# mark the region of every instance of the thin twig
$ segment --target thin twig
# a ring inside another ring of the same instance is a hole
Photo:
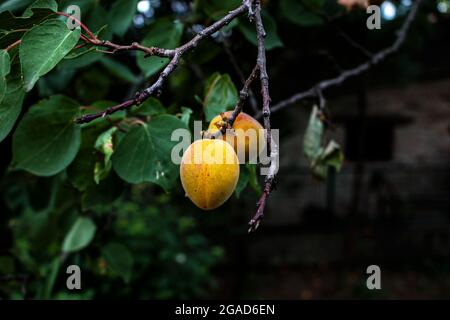
[[[58,15],[64,16],[72,20],[84,30],[89,36],[92,40],[96,40],[97,38],[82,22],[73,16],[64,12],[56,12],[57,16]]]
[[[246,80],[243,73],[236,60],[235,56],[232,51],[230,47],[230,45],[227,39],[226,38],[223,42],[225,51],[230,61],[230,62],[239,78],[240,78],[242,85],[245,85]],[[249,103],[254,113],[257,113],[258,111],[257,101],[255,95],[251,89],[250,88],[248,93],[249,97]]]
[[[272,106],[272,112],[276,112],[300,101],[306,98],[315,96],[319,91],[322,92],[331,87],[339,85],[348,79],[359,75],[369,70],[373,66],[379,63],[399,49],[404,42],[411,25],[417,13],[420,4],[423,0],[418,0],[412,5],[411,9],[402,26],[398,31],[396,39],[392,45],[372,55],[370,59],[363,63],[351,69],[346,70],[342,72],[336,77],[324,80],[319,82],[310,88],[294,95],[284,100],[283,100]],[[263,115],[260,114],[255,117],[259,118]]]
[[[165,57],[172,58],[175,54],[175,50],[170,49],[166,49],[155,47],[147,47],[143,46],[136,42],[135,42],[130,45],[121,45],[110,42],[112,41],[97,40],[93,40],[89,41],[89,44],[93,45],[108,48],[113,50],[109,53],[116,53],[124,51],[141,51],[145,53],[145,57],[151,56],[155,55],[161,57]]]
[[[241,91],[240,90],[239,98],[234,109],[231,113],[224,121],[224,125],[217,131],[212,134],[207,134],[207,132],[205,137],[214,139],[219,137],[221,134],[225,134],[227,129],[232,128],[234,122],[239,114],[242,110],[244,103],[247,99],[249,97],[250,87],[252,83],[255,79],[258,73],[259,69],[258,63],[253,69],[249,77],[245,80],[244,85]]]
[[[15,47],[19,45],[20,45],[21,41],[20,39],[18,40],[7,47],[5,49],[7,52],[11,50]]]
[[[152,50],[151,54],[161,55],[167,57],[171,57],[171,61],[169,63],[163,70],[155,82],[151,86],[140,92],[136,93],[135,97],[120,104],[109,108],[101,112],[85,115],[80,117],[75,120],[76,123],[87,123],[96,119],[113,113],[117,111],[129,108],[134,105],[138,105],[154,94],[158,94],[162,88],[166,78],[176,69],[183,54],[197,47],[200,41],[208,37],[228,24],[237,17],[248,10],[247,4],[243,4],[236,9],[231,11],[224,17],[200,32],[193,38],[182,46],[172,50],[157,48],[146,48]],[[130,45],[135,49],[139,50],[143,49],[137,43]],[[108,46],[112,44],[107,41],[102,41],[102,45]],[[121,48],[130,46],[120,46]]]

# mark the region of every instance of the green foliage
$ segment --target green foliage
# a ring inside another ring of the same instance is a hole
[[[6,81],[6,76],[9,74],[10,70],[10,58],[8,52],[5,50],[0,50],[0,104],[5,96],[7,84]]]
[[[318,26],[323,24],[323,20],[314,12],[321,12],[324,4],[324,0],[309,0],[305,1],[287,0],[281,0],[279,4],[280,10],[284,17],[289,21],[300,26],[305,27],[309,27]]]
[[[0,104],[0,142],[6,137],[13,127],[21,111],[23,101],[25,94],[22,87],[20,78],[15,77],[14,79],[12,75],[5,78],[6,91],[4,96]]]
[[[38,9],[36,8],[43,9],[49,9],[52,11],[56,12],[58,8],[58,5],[55,0],[37,0],[28,7],[23,14],[22,17],[31,17],[33,14],[33,9]]]
[[[105,246],[102,250],[102,255],[111,271],[118,275],[122,277],[127,284],[130,280],[132,273],[133,263],[134,261],[133,256],[127,247],[121,244],[117,243],[110,243]]]
[[[214,73],[205,84],[198,81],[192,90],[186,90],[192,83],[192,75],[183,60],[164,90],[173,92],[169,99],[152,97],[140,105],[80,126],[73,121],[77,116],[102,110],[117,104],[144,86],[145,81],[162,70],[169,63],[167,58],[147,57],[141,52],[113,56],[104,54],[99,47],[82,46],[81,29],[68,30],[66,23],[67,18],[55,15],[56,11],[65,11],[69,5],[80,5],[83,23],[101,39],[127,44],[133,38],[144,45],[173,49],[194,35],[184,25],[209,24],[239,5],[241,1],[197,1],[193,20],[163,13],[149,20],[141,30],[132,29],[137,0],[105,2],[90,0],[61,1],[47,0],[27,1],[5,1],[0,6],[0,48],[6,48],[15,43],[8,51],[0,49],[0,141],[12,141],[12,157],[8,170],[0,184],[0,193],[10,213],[13,245],[7,254],[0,256],[0,271],[7,273],[26,273],[31,279],[27,297],[77,299],[108,295],[112,292],[124,297],[185,298],[202,296],[212,283],[209,270],[222,255],[222,248],[210,246],[196,225],[196,217],[172,204],[180,192],[178,180],[179,167],[171,162],[172,147],[179,142],[170,140],[174,129],[188,129],[194,120],[201,118],[203,111],[208,119],[235,106],[239,94],[229,74]],[[79,294],[68,293],[65,289],[65,268],[68,263],[81,265],[84,274],[107,279],[99,288],[88,288]],[[192,53],[199,64],[211,63],[222,49],[210,39]],[[245,166],[237,195],[248,186],[258,189],[256,166]],[[277,35],[275,20],[265,14],[268,25],[268,48],[282,45]],[[24,298],[16,282],[6,285],[0,284],[0,294],[13,298]],[[253,41],[254,31],[248,26],[242,26],[242,41]],[[201,90],[205,93],[202,101],[203,109],[189,108]],[[241,23],[237,19],[227,27],[222,37]]]
[[[125,65],[119,62],[109,58],[105,57],[103,57],[100,61],[105,68],[113,75],[119,79],[132,84],[137,83],[138,80],[136,75]]]
[[[102,180],[109,175],[108,174],[112,167],[111,157],[114,151],[113,146],[113,134],[117,131],[117,127],[113,127],[99,135],[95,143],[95,149],[96,149],[103,154],[104,158],[102,162],[98,161],[95,163],[94,174],[94,180],[98,185],[101,179]]]
[[[136,7],[138,0],[119,0],[114,2],[109,13],[108,18],[110,27],[113,33],[120,36],[123,36],[130,26],[133,20],[134,15],[136,12]]]
[[[148,186],[135,186],[129,195],[114,202],[106,203],[88,217],[80,215],[73,211],[76,194],[64,183],[64,177],[60,176],[32,181],[16,175],[13,180],[23,182],[12,184],[7,180],[0,194],[2,198],[11,200],[21,198],[19,202],[7,201],[9,209],[15,214],[13,255],[3,254],[0,258],[0,272],[8,274],[25,273],[33,280],[27,288],[27,297],[37,299],[61,298],[80,299],[100,297],[125,297],[134,296],[144,298],[183,298],[204,296],[206,289],[210,289],[211,283],[210,268],[218,262],[222,255],[222,250],[209,244],[205,236],[200,233],[194,216],[184,210],[180,212],[172,199],[165,194],[155,194],[149,202],[148,197]],[[71,293],[66,290],[66,267],[72,264],[81,265],[83,279],[96,278],[99,282],[84,281],[82,293]],[[22,298],[20,285],[12,281],[0,283],[0,295],[7,293],[11,297]],[[60,260],[62,250],[64,253],[65,260]],[[111,221],[105,223],[105,218]]]
[[[189,125],[192,113],[193,113],[193,110],[189,108],[185,107],[181,107],[181,109],[180,120],[187,126]]]
[[[280,38],[277,32],[277,26],[275,21],[271,15],[268,12],[264,11],[262,13],[262,17],[266,33],[265,42],[266,49],[269,50],[279,47],[283,47],[283,43]],[[257,40],[255,27],[253,23],[251,23],[246,19],[242,19],[239,25],[239,29],[248,41],[253,44],[257,46]]]
[[[149,123],[136,126],[129,131],[122,139],[113,155],[112,160],[114,168],[118,175],[127,182],[132,183],[152,182],[157,184],[167,190],[171,188],[177,179],[179,172],[178,167],[171,160],[171,151],[177,142],[171,140],[172,132],[177,129],[187,129],[184,123],[176,117],[169,115],[163,115],[153,118]]]
[[[14,134],[13,143],[13,157],[12,164],[14,168],[26,170],[36,175],[43,176],[48,176],[56,174],[67,167],[75,157],[79,149],[81,138],[81,128],[72,121],[79,112],[79,105],[72,99],[62,96],[54,96],[48,99],[44,100],[31,107],[29,111],[23,118]]]
[[[118,268],[126,270],[132,261],[133,273],[128,277],[130,287],[138,283],[139,287],[134,290],[140,290],[138,295],[144,298],[155,298],[159,299],[197,297],[202,297],[212,284],[210,268],[217,263],[223,254],[221,248],[211,246],[205,237],[198,229],[196,216],[191,215],[188,209],[179,210],[173,200],[165,194],[154,197],[150,203],[146,195],[148,191],[146,186],[134,188],[130,201],[118,202],[108,212],[119,212],[112,226],[117,240],[126,239],[129,254],[123,252],[115,254],[127,255],[128,262],[120,266],[111,266],[107,261],[105,255],[105,271],[112,277],[118,277],[126,281],[124,273],[118,274]],[[120,285],[118,295],[123,291],[123,285]]]
[[[166,110],[162,104],[158,99],[152,97],[148,99],[145,102],[138,106],[133,107],[132,111],[136,114],[144,116],[154,116],[166,113]]]
[[[0,4],[0,12],[9,11],[19,10],[25,8],[28,4],[32,2],[34,0],[7,0]]]
[[[79,217],[75,222],[66,236],[62,245],[62,251],[68,253],[78,251],[86,247],[92,240],[95,234],[96,228],[95,224],[91,219],[83,217]]]
[[[236,197],[240,197],[241,193],[249,186],[254,190],[256,194],[260,194],[261,192],[260,187],[258,183],[256,168],[256,165],[252,164],[241,164],[240,167],[240,173],[238,183],[235,190]]]
[[[171,162],[172,147],[179,142],[170,140],[174,129],[189,129],[193,120],[204,119],[209,121],[219,113],[234,108],[238,98],[236,73],[229,70],[230,64],[223,52],[223,41],[231,39],[230,51],[248,47],[252,65],[256,56],[256,37],[254,25],[243,15],[183,56],[176,70],[166,82],[160,97],[152,97],[141,104],[82,125],[73,122],[77,116],[100,111],[120,103],[146,87],[168,63],[170,59],[153,56],[145,57],[143,52],[125,52],[118,55],[105,54],[106,48],[86,45],[80,37],[81,29],[69,30],[66,25],[67,18],[56,15],[55,11],[65,11],[69,5],[80,5],[83,23],[100,39],[127,45],[135,41],[147,46],[156,46],[169,49],[177,47],[195,36],[195,26],[203,28],[240,5],[241,1],[198,0],[193,2],[193,10],[186,15],[172,12],[166,0],[140,28],[133,28],[137,0],[96,1],[92,0],[19,0],[1,2],[0,7],[0,135],[4,176],[0,184],[0,195],[7,208],[8,227],[14,242],[0,258],[0,272],[29,275],[30,283],[26,298],[61,298],[80,299],[100,297],[179,298],[203,297],[213,283],[210,270],[223,256],[222,248],[211,245],[198,223],[203,220],[196,210],[187,206],[178,181],[179,167]],[[277,10],[278,4],[264,6],[263,15],[267,36],[265,41],[268,50],[284,46],[277,29],[284,18],[297,24],[314,25],[297,2],[285,0],[280,3],[281,20]],[[323,127],[308,130],[305,150],[317,175],[323,176],[328,165],[339,167],[342,161],[340,151],[333,142],[323,148],[321,143]],[[65,289],[65,269],[68,264],[79,264],[87,277],[100,279],[97,285],[84,288],[82,293],[68,293]],[[251,190],[261,193],[256,165],[243,165],[236,193],[236,198]],[[0,284],[0,297],[24,298],[19,283]],[[320,125],[314,116],[312,128]],[[249,66],[243,63],[242,71],[248,71]],[[310,0],[310,4],[323,2]],[[16,47],[4,50],[15,43]]]
[[[226,74],[222,75],[218,73],[215,73],[208,78],[205,86],[204,93],[203,106],[207,121],[210,121],[216,116],[220,113],[233,108],[237,102],[238,96],[237,90],[232,81],[229,75]]]
[[[172,49],[178,46],[180,42],[183,31],[183,24],[178,21],[174,21],[167,19],[160,19],[153,23],[149,31],[142,41],[142,44],[149,47],[154,46],[168,49]],[[168,58],[152,57],[145,57],[144,53],[140,52],[137,56],[137,64],[147,78],[161,70],[164,66],[168,64],[169,60]]]
[[[66,54],[69,53],[78,41],[80,34],[80,29],[75,29],[71,32],[67,27],[65,23],[59,20],[49,20],[30,30],[23,36],[20,48],[20,58],[25,87],[26,91],[30,91],[39,78],[47,73],[56,66],[59,61],[63,59]]]
[[[240,5],[242,1],[240,0],[229,0],[225,2],[220,0],[199,0],[197,4],[208,16],[212,18],[217,19],[225,15],[230,11],[236,8]]]
[[[20,30],[29,29],[36,25],[38,25],[53,16],[54,12],[52,9],[46,8],[35,8],[31,10],[34,15],[28,16],[16,16],[9,11],[5,11],[0,13],[1,29],[3,34],[6,31],[13,31]]]

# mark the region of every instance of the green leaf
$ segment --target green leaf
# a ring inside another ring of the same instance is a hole
[[[53,16],[54,16],[54,11],[50,9],[46,8],[32,8],[33,15],[29,17],[16,17],[9,11],[0,12],[1,30],[11,31],[16,30],[29,29],[36,25]]]
[[[58,8],[58,5],[55,0],[37,0],[27,8],[22,16],[23,17],[30,17],[34,14],[32,9],[40,8],[38,9],[48,9],[52,11],[57,12]]]
[[[339,144],[332,140],[328,144],[326,148],[323,151],[318,157],[311,165],[313,173],[315,176],[321,179],[326,179],[327,177],[329,167],[334,167],[337,173],[341,170],[344,159],[344,156]]]
[[[43,290],[41,294],[43,299],[50,299],[53,288],[55,284],[59,269],[60,269],[61,259],[60,261],[59,257],[55,257],[50,264],[43,267],[41,272],[45,275],[45,279],[43,288],[41,289]]]
[[[74,48],[71,52],[67,54],[58,66],[58,68],[67,68],[76,69],[85,67],[101,60],[104,56],[99,52],[101,48],[86,46],[82,48]],[[97,30],[94,34],[102,39],[108,39],[112,37],[112,34],[106,25],[107,23],[106,17],[108,12],[99,4],[97,2],[85,23],[92,30]],[[89,10],[84,9],[80,6],[83,13]],[[84,5],[89,7],[88,3]]]
[[[101,134],[97,139],[95,143],[95,148],[102,153],[104,157],[103,162],[96,162],[94,170],[94,180],[97,184],[103,179],[107,176],[112,166],[111,160],[110,160],[114,150],[113,147],[113,134],[117,131],[117,127],[112,127],[106,131]]]
[[[76,75],[76,70],[72,69],[54,69],[48,74],[44,77],[41,77],[37,83],[39,93],[40,97],[46,97],[57,94],[64,91],[69,87],[71,87],[72,84]]]
[[[94,2],[94,7],[90,13],[88,19],[85,24],[88,25],[91,30],[98,30],[94,34],[102,39],[111,39],[113,36],[113,32],[109,26],[108,13],[106,9],[101,5],[99,1],[95,0]]]
[[[153,46],[161,47],[167,49],[172,49],[178,46],[180,42],[183,31],[183,24],[178,21],[172,21],[165,19],[161,19],[156,21],[142,41],[142,45],[150,47]],[[162,58],[154,56],[145,58],[144,53],[140,52],[137,55],[137,63],[139,67],[144,73],[145,77],[148,77],[158,72],[168,64],[169,60],[168,58]]]
[[[6,93],[7,85],[5,77],[0,76],[0,105]]]
[[[323,20],[316,14],[310,10],[312,10],[322,11],[321,10],[324,0],[305,0],[304,2],[295,0],[281,0],[279,4],[281,14],[289,21],[300,26],[305,27],[319,26],[323,24]]]
[[[10,72],[11,67],[10,58],[8,52],[5,50],[0,50],[0,103],[1,103],[7,91],[7,82],[6,77]]]
[[[125,135],[119,143],[112,157],[113,166],[118,175],[127,182],[132,183],[153,182],[161,186],[166,190],[170,189],[173,185],[179,174],[178,166],[171,161],[171,154],[172,148],[179,142],[170,140],[173,131],[180,128],[187,129],[184,123],[175,116],[167,115],[161,115],[153,119],[147,124],[134,127]]]
[[[72,226],[70,230],[65,237],[62,247],[62,251],[68,253],[78,251],[84,248],[89,245],[93,238],[95,234],[96,230],[96,226],[93,221],[89,218],[83,217],[79,217]]]
[[[26,91],[30,91],[39,78],[47,73],[55,67],[58,63],[77,43],[80,35],[80,29],[75,29],[71,32],[67,27],[65,23],[59,20],[49,20],[35,27],[29,31],[23,36],[19,51],[22,70]]]
[[[248,171],[249,175],[249,181],[250,187],[254,190],[257,195],[261,194],[261,187],[258,182],[257,171],[257,166],[254,164],[246,164],[246,167]]]
[[[105,76],[101,69],[93,67],[94,68],[88,68],[78,73],[73,88],[81,101],[79,101],[85,105],[89,105],[93,101],[99,100],[111,93],[110,89],[113,85],[113,80],[110,78]],[[102,119],[103,122],[106,119]]]
[[[6,84],[6,89],[5,94],[3,98],[0,102],[0,142],[7,136],[13,127],[21,111],[23,102],[25,95],[22,85],[21,79],[17,77],[15,78],[7,77]]]
[[[0,12],[7,11],[14,11],[19,10],[25,8],[28,4],[32,2],[32,0],[7,0],[0,4]]]
[[[238,199],[241,193],[247,186],[249,182],[249,175],[248,171],[245,167],[245,165],[241,164],[240,166],[240,170],[239,179],[235,189],[235,194]]]
[[[238,7],[242,2],[241,0],[229,0],[225,1],[221,0],[199,0],[198,6],[201,7],[208,16],[214,19],[218,19],[225,15],[230,11]]]
[[[102,180],[97,184],[94,183],[89,185],[83,194],[81,198],[81,205],[82,211],[93,210],[104,208],[105,206],[109,205],[121,195],[123,191],[123,182],[114,172],[110,172],[107,177]]]
[[[187,107],[181,107],[181,111],[180,120],[187,126],[189,126],[190,118],[192,113],[193,113],[192,109],[191,109]]]
[[[132,22],[137,9],[137,0],[117,0],[112,6],[108,16],[109,24],[114,34],[119,36],[123,36],[130,26]]]
[[[159,100],[153,97],[151,97],[145,101],[140,105],[132,108],[133,113],[138,115],[147,116],[151,116],[160,115],[166,113],[166,109]]]
[[[118,243],[110,243],[105,246],[102,250],[102,255],[107,263],[107,267],[111,269],[115,273],[121,276],[126,283],[130,281],[133,269],[133,265],[134,261],[133,256],[126,246]]]
[[[81,191],[85,191],[90,185],[94,183],[93,176],[95,164],[95,152],[90,148],[82,148],[78,153],[75,159],[67,169],[67,174],[70,182],[77,190]]]
[[[313,160],[317,158],[318,154],[320,154],[322,150],[321,144],[322,142],[322,137],[324,129],[324,125],[319,117],[320,112],[317,106],[314,106],[310,116],[309,122],[304,137],[304,143],[303,150],[304,148],[304,153],[309,160]]]
[[[283,43],[279,37],[277,31],[277,27],[275,19],[267,12],[263,10],[262,17],[266,33],[265,44],[266,50],[270,50],[278,47],[282,47]],[[254,23],[250,23],[247,19],[240,21],[239,25],[239,29],[246,39],[252,44],[257,45],[257,37]]]
[[[80,144],[80,127],[73,122],[79,111],[79,104],[76,102],[64,96],[53,96],[48,99],[40,101],[39,103],[31,107],[29,111],[25,114],[13,136],[13,159],[12,164],[14,168],[26,170],[36,175],[43,176],[51,176],[65,169],[74,159],[78,151]]]
[[[102,57],[102,58],[100,62],[111,74],[119,79],[120,79],[132,84],[136,83],[138,80],[137,76],[124,64],[121,63],[113,59],[106,57]]]
[[[0,76],[2,76],[4,77],[8,75],[10,71],[10,58],[8,52],[5,50],[0,50]]]
[[[236,197],[239,198],[239,197],[243,190],[244,190],[249,186],[252,188],[255,193],[259,195],[261,192],[261,188],[258,182],[256,171],[256,165],[252,164],[245,164],[240,165],[240,174],[239,178],[238,183],[235,190],[236,194]]]
[[[215,73],[208,78],[204,92],[204,96],[203,105],[207,122],[208,121],[211,121],[214,117],[221,113],[234,107],[238,99],[238,94],[237,90],[228,74],[220,75],[219,73]]]

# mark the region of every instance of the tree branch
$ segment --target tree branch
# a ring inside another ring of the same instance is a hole
[[[359,75],[369,70],[373,66],[379,63],[389,56],[397,51],[404,42],[411,25],[417,13],[419,7],[422,0],[416,0],[411,9],[402,26],[397,33],[396,39],[392,45],[372,55],[370,59],[363,63],[351,69],[346,70],[342,72],[336,77],[324,80],[319,82],[307,90],[296,94],[286,99],[279,102],[272,107],[272,112],[276,112],[300,101],[306,98],[316,96],[318,92],[322,92],[324,90],[341,84],[348,79]],[[259,114],[256,118],[260,118],[263,114]]]
[[[244,3],[236,9],[231,11],[224,17],[200,32],[193,38],[183,45],[175,49],[149,48],[143,47],[136,43],[129,46],[122,46],[113,44],[107,41],[100,41],[102,46],[109,47],[116,51],[129,50],[138,50],[146,52],[149,56],[153,54],[171,58],[170,62],[160,74],[157,80],[149,87],[140,92],[136,93],[135,97],[124,102],[116,106],[111,107],[101,112],[81,116],[74,121],[77,123],[86,123],[113,113],[122,110],[129,108],[134,105],[139,105],[151,96],[159,93],[166,79],[177,67],[182,56],[187,52],[195,48],[199,43],[201,41],[227,25],[238,16],[248,10],[248,7],[244,0]],[[95,39],[90,41],[94,41],[94,44],[97,45]]]
[[[256,230],[264,216],[264,211],[267,199],[273,188],[277,163],[273,159],[277,156],[278,148],[273,148],[272,143],[270,115],[270,104],[271,100],[269,90],[269,79],[266,66],[266,59],[265,38],[266,34],[261,15],[261,4],[260,0],[255,0],[255,6],[254,13],[257,38],[258,55],[257,59],[257,63],[259,67],[260,80],[261,84],[261,91],[263,103],[262,113],[264,120],[264,125],[266,137],[267,151],[271,158],[269,171],[265,179],[263,192],[257,204],[257,212],[249,222],[249,232],[252,232]]]

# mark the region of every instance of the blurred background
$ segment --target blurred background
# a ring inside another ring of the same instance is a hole
[[[112,173],[104,182],[82,192],[78,187],[84,178],[75,164],[53,177],[37,177],[26,172],[10,170],[12,133],[0,145],[0,299],[80,299],[113,298],[140,299],[197,298],[314,299],[385,299],[450,298],[450,0],[428,0],[423,3],[404,44],[399,51],[368,72],[324,93],[330,122],[325,135],[341,144],[346,159],[340,172],[330,172],[325,182],[313,176],[303,152],[303,138],[315,98],[307,99],[272,114],[272,127],[280,130],[280,166],[276,190],[270,195],[265,218],[256,233],[247,234],[247,223],[255,211],[262,183],[256,167],[248,167],[240,191],[219,209],[209,212],[200,211],[185,197],[180,184],[168,193],[154,184],[128,185]],[[321,81],[368,60],[366,54],[345,40],[344,33],[372,53],[392,44],[412,4],[410,0],[380,1],[382,20],[381,30],[367,30],[365,10],[341,0],[311,1],[265,0],[264,17],[269,34],[267,59],[272,101],[276,103]],[[229,75],[238,91],[254,65],[256,54],[251,26],[243,16],[238,23],[216,34],[186,56],[178,70],[170,77],[160,98],[162,105],[176,113],[182,105],[192,109],[191,121],[204,119],[202,100],[206,80],[216,72]],[[154,79],[154,75],[146,78],[136,63],[136,56],[132,52],[114,57],[118,64],[112,66],[97,53],[66,61],[41,80],[24,102],[23,113],[38,100],[62,92],[87,106],[101,100],[122,101]],[[106,30],[103,38],[128,43],[145,39],[162,19],[178,20],[185,25],[181,43],[237,5],[241,1],[194,1],[136,0],[127,32],[120,34]],[[116,1],[60,1],[60,9],[74,3],[81,7],[82,21],[94,31],[111,22]],[[74,253],[61,253],[61,244],[79,215],[90,217],[96,224],[95,234],[89,245]],[[82,291],[66,290],[66,266],[78,264],[82,271]],[[366,268],[374,264],[380,266],[382,290],[368,290]],[[9,1],[0,4],[0,9],[21,13],[32,1]],[[258,85],[253,85],[257,108],[261,107]],[[250,114],[255,114],[249,103],[243,109]],[[124,11],[113,19],[126,19]]]

